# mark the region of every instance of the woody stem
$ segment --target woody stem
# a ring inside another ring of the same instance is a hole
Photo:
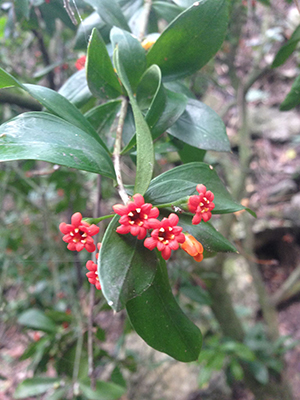
[[[117,182],[117,186],[119,194],[124,204],[128,203],[129,197],[125,190],[122,178],[121,171],[120,157],[122,141],[122,135],[128,104],[128,99],[123,96],[122,98],[122,102],[119,120],[116,132],[116,137],[113,154],[113,159],[116,176]]]

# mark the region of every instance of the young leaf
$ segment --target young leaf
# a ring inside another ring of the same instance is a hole
[[[106,151],[97,141],[84,131],[73,125],[51,114],[40,112],[31,112],[22,114],[0,126],[0,161],[5,161],[25,159],[41,160],[59,164],[69,167],[96,173],[115,179],[115,175],[112,162]]]
[[[197,100],[189,99],[186,109],[173,125],[168,129],[168,133],[187,144],[199,149],[219,151],[230,151],[230,144],[226,132],[225,126],[222,120],[215,111],[203,103]]]
[[[37,396],[47,392],[48,390],[52,389],[57,388],[65,383],[60,378],[38,377],[27,379],[20,383],[14,393],[14,399],[25,399],[32,396]]]
[[[146,58],[145,51],[138,40],[131,34],[121,29],[114,27],[111,31],[110,35],[112,44],[114,49],[117,47],[118,48],[119,56],[121,62],[132,92],[135,93],[138,84],[141,77],[146,69]],[[115,64],[115,66],[119,74],[119,70]]]
[[[218,214],[229,213],[245,209],[244,207],[233,200],[218,176],[213,167],[201,162],[194,162],[176,167],[160,175],[152,180],[148,190],[145,194],[145,201],[156,205],[174,202],[181,199],[186,200],[188,196],[196,194],[196,184],[203,184],[214,193],[214,199],[215,207],[213,213]]]
[[[297,46],[297,45],[300,40],[300,24],[295,30],[292,35],[288,42],[283,45],[279,50],[275,57],[275,58],[272,64],[272,68],[275,68],[285,63],[285,62],[293,52]]]
[[[104,42],[98,31],[94,28],[89,42],[87,56],[87,79],[89,88],[94,95],[102,99],[106,99],[118,97],[122,93],[122,89],[114,70]]]
[[[295,80],[290,91],[287,95],[283,102],[281,103],[280,108],[281,111],[286,111],[290,110],[300,104],[300,74]]]
[[[152,284],[144,293],[128,302],[126,308],[132,325],[136,331],[145,341],[149,345],[155,349],[169,355],[179,361],[186,362],[195,361],[198,357],[201,349],[202,341],[202,336],[200,331],[185,315],[177,303],[173,295],[169,282],[165,261],[161,257],[155,278]]]
[[[89,4],[97,11],[99,15],[108,25],[115,26],[130,32],[130,29],[128,25],[120,7],[117,1],[113,0],[84,0]]]
[[[206,1],[200,0],[183,12],[167,27],[147,54],[147,65],[157,64],[161,69],[164,80],[174,80],[191,74],[195,72],[205,65],[214,55],[218,50],[223,42],[227,27],[228,15],[228,5],[227,0],[212,0]]]
[[[126,39],[120,41],[114,52],[114,62],[119,76],[128,94],[133,112],[136,129],[137,155],[137,166],[134,192],[139,193],[143,195],[147,189],[151,180],[154,164],[154,155],[153,144],[150,130],[138,106],[132,91],[132,87],[126,72],[126,67],[129,68],[129,59],[130,53],[128,54],[129,49],[127,39],[127,35],[123,35],[121,31],[122,36]],[[117,36],[118,31],[114,28]],[[132,70],[134,70],[133,66]]]
[[[136,99],[139,106],[141,110],[147,109],[147,112],[145,118],[151,130],[155,124],[158,120],[163,112],[166,104],[166,96],[164,88],[161,82],[161,73],[159,67],[154,65],[147,69],[142,77],[140,82],[137,88]]]
[[[127,301],[139,295],[149,287],[154,278],[157,266],[157,258],[154,252],[151,252],[144,247],[143,242],[130,234],[122,235],[117,233],[116,229],[119,225],[118,221],[120,217],[116,215],[109,225],[105,233],[102,243],[98,264],[99,275],[103,294],[110,306],[116,311],[120,311],[125,305]]]

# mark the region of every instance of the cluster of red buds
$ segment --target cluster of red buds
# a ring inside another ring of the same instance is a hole
[[[121,215],[119,221],[121,225],[115,230],[120,234],[131,234],[140,240],[144,240],[144,246],[150,250],[157,248],[161,253],[162,257],[167,260],[171,257],[172,250],[176,250],[180,247],[198,262],[201,262],[203,258],[203,246],[191,234],[182,232],[183,228],[177,225],[179,221],[179,217],[172,212],[168,217],[161,220],[157,219],[159,215],[159,210],[150,203],[145,203],[143,196],[136,193],[126,205],[120,204],[113,205],[113,209],[116,214]],[[99,228],[93,224],[91,225],[82,220],[82,215],[76,212],[71,219],[71,224],[60,223],[59,228],[64,235],[63,240],[68,243],[68,250],[80,251],[85,248],[88,252],[92,252],[97,249],[91,236],[98,234]],[[194,195],[189,197],[187,205],[190,212],[195,214],[192,220],[192,224],[198,224],[202,221],[207,222],[212,216],[211,212],[215,206],[213,202],[214,196],[211,191],[207,191],[204,185],[200,184],[195,188],[200,195]],[[96,289],[101,289],[97,271],[97,266],[91,259],[85,264],[89,272],[86,274],[90,283],[95,285]],[[97,246],[99,252],[101,247],[100,242]],[[150,237],[146,237],[151,230]],[[97,260],[100,253],[96,253]]]

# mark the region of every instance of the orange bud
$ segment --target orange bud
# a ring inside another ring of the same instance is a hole
[[[196,240],[193,236],[189,234],[185,234],[185,238],[186,238],[185,242],[182,244],[180,244],[181,248],[191,256],[193,257],[195,261],[200,262],[203,260],[203,247],[201,243]]]

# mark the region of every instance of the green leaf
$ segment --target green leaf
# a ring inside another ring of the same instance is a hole
[[[202,341],[202,336],[200,331],[186,316],[178,305],[172,293],[164,260],[161,258],[154,281],[150,287],[141,295],[129,301],[126,306],[127,311],[132,325],[138,334],[145,340],[147,344],[157,350],[167,354],[179,361],[186,362],[195,361],[198,357],[201,349]]]
[[[84,69],[77,72],[70,77],[59,90],[58,93],[67,99],[73,104],[77,107],[80,108],[86,104],[93,96],[88,87],[85,70]]]
[[[121,397],[127,390],[126,388],[121,386],[114,383],[102,381],[97,380],[95,390],[91,389],[90,380],[84,380],[79,382],[80,389],[85,397],[90,400],[117,400],[121,398]]]
[[[48,31],[51,36],[54,34],[56,27],[55,19],[60,19],[67,27],[73,31],[75,31],[76,27],[70,18],[64,7],[63,3],[59,0],[52,0],[48,3],[41,4],[39,8],[41,12],[46,25]]]
[[[107,24],[121,28],[130,32],[130,29],[119,5],[115,0],[84,0],[89,4],[97,11],[99,15]]]
[[[139,106],[141,110],[147,109],[145,119],[148,124],[151,130],[159,119],[164,110],[166,103],[166,96],[164,88],[161,82],[161,72],[158,66],[153,65],[144,73],[137,88],[136,99]]]
[[[297,45],[300,40],[300,24],[295,30],[292,35],[290,39],[282,46],[276,55],[274,60],[272,64],[272,68],[275,68],[285,63],[285,62],[293,52],[295,49]]]
[[[36,309],[29,309],[22,313],[18,318],[18,323],[28,328],[39,330],[47,332],[56,332],[57,328],[53,320],[47,316],[46,315],[43,311]]]
[[[195,2],[192,6],[182,13],[167,27],[147,54],[147,65],[157,64],[161,69],[164,80],[174,80],[191,74],[195,72],[205,65],[215,54],[219,49],[224,39],[227,27],[228,14],[227,0],[213,0],[205,1]]]
[[[183,229],[183,230],[188,232],[198,240],[203,246],[205,251],[211,252],[237,252],[237,250],[233,244],[232,244],[221,234],[208,222],[202,222],[197,225],[192,225],[192,216],[184,214],[179,214],[179,224]]]
[[[100,136],[105,142],[109,149],[113,148],[114,142],[114,137],[112,137],[111,128],[121,107],[121,100],[114,100],[96,107],[92,109],[85,114],[85,117],[91,124]]]
[[[115,27],[111,31],[110,37],[114,50],[117,46],[118,49],[119,57],[122,63],[122,67],[129,83],[132,92],[134,93],[136,89],[141,77],[146,69],[146,58],[145,51],[138,40],[131,34],[125,31]],[[116,64],[115,66],[119,74],[119,70]]]
[[[177,5],[163,1],[153,1],[152,6],[159,18],[163,18],[165,20],[169,23],[173,21],[184,9],[182,7],[178,7]]]
[[[300,104],[300,75],[299,75],[294,82],[290,91],[287,95],[283,102],[281,103],[280,108],[281,111],[286,111],[290,110]]]
[[[210,296],[208,292],[201,287],[199,286],[194,286],[190,284],[186,283],[180,287],[180,293],[184,294],[185,296],[198,303],[204,305],[208,305],[208,306],[212,304],[212,301]]]
[[[128,48],[128,43],[130,44],[132,40],[127,40],[127,35],[123,35],[121,30],[121,35],[125,37],[125,39],[120,41],[114,53],[114,62],[119,76],[128,94],[133,111],[136,129],[137,153],[137,166],[135,183],[134,192],[143,195],[147,189],[151,180],[154,164],[154,152],[152,139],[150,130],[138,106],[132,91],[131,84],[127,76],[125,66],[129,67],[128,62],[129,61],[127,52]],[[117,37],[120,30],[115,29],[116,35]],[[124,58],[124,64],[122,63]]]
[[[76,32],[74,48],[76,50],[86,50],[87,39],[91,34],[93,29],[96,28],[100,33],[105,42],[107,43],[107,39],[109,39],[109,33],[111,26],[106,24],[100,17],[97,12],[94,12],[91,14],[81,22]]]
[[[215,206],[213,213],[217,214],[230,213],[245,209],[244,207],[233,200],[218,176],[213,167],[201,162],[195,162],[187,164],[181,165],[170,170],[160,175],[152,180],[148,190],[145,194],[145,201],[156,205],[174,202],[180,200],[187,201],[187,197],[198,193],[196,190],[196,184],[204,184],[208,189],[214,193],[214,200]]]
[[[153,140],[159,137],[163,133],[171,126],[172,126],[184,111],[186,107],[187,101],[187,97],[179,93],[175,93],[165,89],[164,91],[166,95],[166,102],[165,107],[160,117],[151,130],[152,138]],[[124,154],[133,147],[136,143],[136,137],[134,134],[134,129],[131,125],[132,136],[127,146],[123,149],[122,154]],[[129,122],[124,126],[129,127]]]
[[[94,28],[89,42],[87,56],[87,79],[89,88],[94,95],[102,99],[116,98],[122,93],[122,89],[116,75],[104,42],[98,31]]]
[[[199,149],[219,151],[230,151],[230,144],[226,132],[225,126],[222,120],[215,111],[203,103],[197,100],[189,99],[186,109],[174,124],[168,129],[168,133],[186,143]]]
[[[14,3],[15,7],[15,11],[18,19],[19,20],[23,17],[28,20],[29,19],[30,9],[29,4],[29,0],[15,0]]]
[[[243,380],[244,376],[244,373],[242,368],[240,364],[236,359],[232,359],[229,366],[230,367],[230,371],[235,380]]]
[[[205,155],[206,155],[206,151],[201,149],[196,148],[180,141],[179,142],[174,144],[178,147],[178,153],[182,162],[182,163],[197,162],[203,162]],[[179,145],[181,142],[183,145],[181,148]]]
[[[263,385],[268,383],[269,381],[269,374],[268,369],[266,366],[266,365],[259,361],[253,361],[248,363],[247,364],[249,368],[249,369],[257,381]]]
[[[115,179],[115,175],[113,165],[109,156],[102,146],[97,141],[84,131],[73,125],[53,115],[42,112],[30,112],[22,114],[0,126],[0,161],[5,161],[25,159],[41,160],[62,165],[69,167],[96,173]]]
[[[125,305],[127,301],[139,295],[147,289],[152,282],[154,278],[157,266],[157,258],[154,252],[150,252],[144,247],[143,242],[130,234],[122,235],[117,233],[116,229],[119,225],[118,221],[120,217],[116,215],[109,225],[105,233],[103,240],[98,263],[99,275],[103,294],[110,306],[116,311],[120,311]]]
[[[42,86],[29,84],[22,84],[16,79],[0,68],[0,85],[8,87],[15,86],[25,90],[51,112],[81,129],[85,131],[95,139],[108,151],[104,143],[90,124],[75,106],[60,94],[48,88]]]
[[[47,392],[49,389],[59,388],[60,385],[65,383],[60,378],[40,377],[33,378],[27,379],[20,383],[14,393],[14,399],[20,399],[27,398],[33,396],[37,396]]]

